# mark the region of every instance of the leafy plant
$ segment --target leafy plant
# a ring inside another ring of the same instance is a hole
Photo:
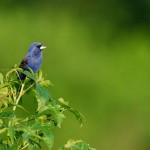
[[[94,148],[89,147],[89,144],[88,144],[81,140],[75,140],[77,141],[73,140],[68,140],[66,144],[58,150],[97,150]]]
[[[81,126],[84,119],[81,113],[74,109],[69,106],[68,103],[61,98],[55,101],[51,96],[47,88],[52,85],[50,81],[44,79],[41,69],[37,74],[33,74],[32,70],[28,71],[24,71],[16,66],[15,66],[7,72],[5,76],[0,73],[0,149],[5,150],[22,150],[26,149],[33,150],[38,149],[42,147],[41,143],[44,142],[47,146],[49,150],[52,149],[54,141],[54,136],[52,130],[56,126],[60,127],[62,122],[65,117],[64,112],[69,111],[75,115],[77,119],[80,122]],[[67,149],[74,150],[92,150],[89,146],[81,141],[72,141],[62,147],[61,150]],[[25,108],[22,101],[27,95],[31,96],[35,106],[34,105],[35,109],[31,114],[30,110]],[[21,110],[23,113],[28,114],[24,117],[20,117],[16,110]],[[19,76],[20,72],[26,75],[25,80],[20,80]]]

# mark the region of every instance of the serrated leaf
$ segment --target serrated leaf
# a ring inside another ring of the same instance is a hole
[[[28,148],[30,150],[37,150],[37,146],[32,144],[34,143],[33,140],[30,140]]]
[[[42,130],[44,135],[43,141],[48,145],[46,146],[50,149],[48,150],[52,150],[51,149],[54,143],[54,137],[52,133],[46,125],[45,128],[44,126]]]
[[[51,117],[51,120],[54,120],[58,127],[61,127],[61,122],[62,124],[63,120],[65,117],[62,110],[63,108],[62,109],[61,105],[57,104],[53,104],[53,105],[50,103],[46,105],[42,110],[43,111],[38,112],[38,116],[45,115],[43,114],[48,115],[52,116]],[[39,116],[38,118],[40,118]]]
[[[30,136],[28,140],[29,141],[29,146],[31,146],[32,149],[37,149],[37,148],[41,148],[41,146],[39,142],[39,139],[34,138],[36,137],[36,134],[33,135],[30,135]],[[40,137],[38,136],[38,137]],[[32,145],[32,146],[31,145]],[[29,149],[30,149],[30,148]]]
[[[34,139],[33,141],[32,137],[36,137],[36,134],[34,130],[33,129],[32,130],[30,126],[26,126],[25,131],[23,131],[24,133],[22,135],[23,139],[23,143],[25,146],[25,143],[30,143],[28,142],[32,140],[32,144],[35,144],[33,143],[37,144],[36,140],[34,143]],[[22,129],[21,128],[21,130],[22,130]],[[24,129],[23,128],[23,130],[24,130]]]
[[[73,113],[76,117],[79,122],[81,127],[82,127],[83,120],[85,120],[82,114],[76,110],[71,108],[68,110]]]
[[[41,84],[36,83],[36,91],[39,95],[39,96],[43,97],[46,101],[47,103],[49,100],[50,96],[47,90],[47,89],[40,85]]]
[[[49,109],[52,110],[54,113],[54,118],[57,123],[57,125],[60,129],[61,126],[61,122],[62,123],[64,118],[65,118],[64,114],[59,110],[61,110],[61,106],[59,105],[55,105]]]
[[[42,111],[46,105],[50,98],[48,91],[43,87],[39,84],[37,82],[36,85],[36,90],[35,88],[36,92],[35,90],[36,94],[36,98],[38,103],[38,106],[37,111]]]
[[[64,114],[60,113],[56,115],[57,126],[60,128],[63,121],[65,117]]]
[[[51,131],[51,127],[47,125],[42,125],[44,124],[36,123],[38,124],[34,124],[32,127],[32,129],[36,130],[40,130],[43,134],[42,141],[43,139],[43,143],[44,141],[47,146],[49,150],[51,150],[52,147],[54,142],[54,137]]]
[[[61,148],[58,150],[97,150],[94,148],[92,148],[89,146],[90,145],[81,140],[76,140],[78,141],[72,140],[67,141],[67,144],[66,144]]]
[[[75,115],[75,116],[79,122],[81,127],[82,127],[82,124],[84,120],[85,120],[83,115],[81,113],[74,109],[69,106],[68,103],[67,103],[61,98],[58,100],[61,106],[65,108],[64,109],[68,110],[69,111]]]

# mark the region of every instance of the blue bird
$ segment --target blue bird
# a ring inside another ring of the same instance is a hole
[[[28,52],[21,62],[22,63],[18,66],[24,70],[29,70],[30,67],[32,69],[34,73],[36,73],[40,67],[42,62],[42,50],[46,48],[47,47],[42,44],[38,42],[36,42],[32,44],[31,45],[28,50]],[[23,78],[24,80],[26,76],[22,73],[19,76],[19,78],[23,80]]]

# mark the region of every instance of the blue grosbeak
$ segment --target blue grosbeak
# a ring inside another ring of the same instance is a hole
[[[42,62],[42,50],[46,48],[47,47],[42,44],[38,42],[36,42],[32,44],[31,45],[28,50],[28,52],[24,58],[23,59],[20,65],[18,66],[24,70],[29,70],[30,67],[32,69],[34,73],[36,73],[40,67]],[[24,80],[26,76],[22,73],[19,76],[19,78],[23,80],[23,78]]]

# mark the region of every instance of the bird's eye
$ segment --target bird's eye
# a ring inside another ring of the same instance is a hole
[[[39,48],[43,45],[38,45],[35,47]]]

